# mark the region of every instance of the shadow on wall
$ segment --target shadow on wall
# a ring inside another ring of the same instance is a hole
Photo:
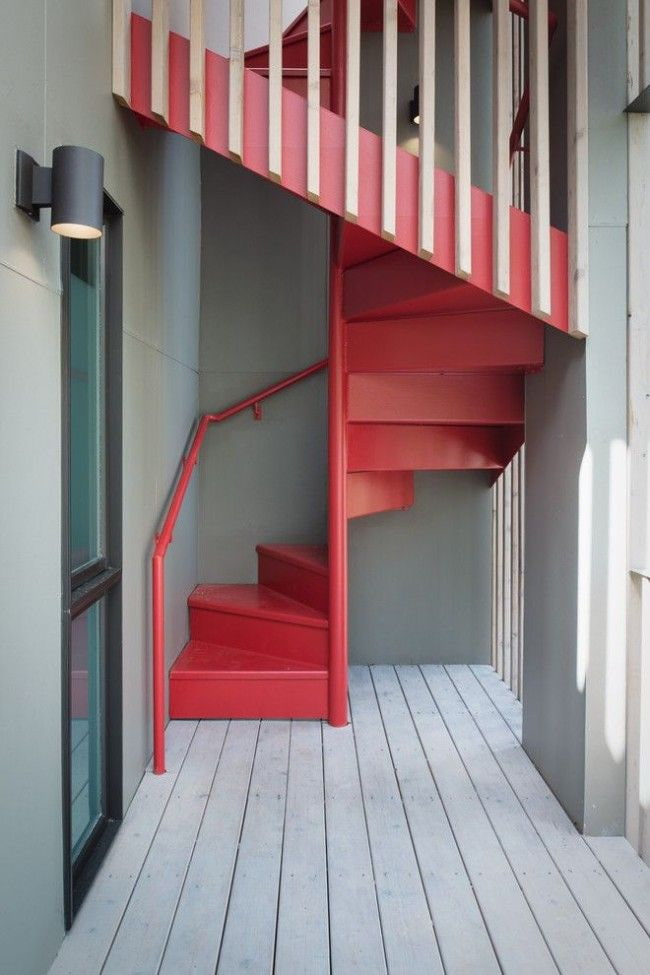
[[[349,532],[349,610],[350,658],[352,663],[490,663],[491,620],[491,502],[489,477],[484,472],[426,472],[416,474],[415,505],[407,512],[392,512],[351,521]]]

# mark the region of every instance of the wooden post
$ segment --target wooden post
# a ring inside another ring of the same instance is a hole
[[[420,256],[428,259],[432,257],[434,252],[435,172],[435,21],[436,7],[435,0],[420,0],[419,49],[419,110],[420,114],[419,129],[419,240],[418,247]]]
[[[118,102],[128,107],[130,103],[130,36],[131,14],[131,0],[113,0],[112,60],[112,91]]]
[[[168,0],[152,0],[152,52],[151,75],[151,110],[155,117],[166,125],[168,121],[169,83],[169,5]]]
[[[396,188],[397,84],[397,0],[384,0],[383,49],[382,145],[382,189],[381,212],[381,233],[384,238],[391,241],[395,240],[396,226]]]
[[[454,33],[455,61],[454,72],[455,78],[455,208],[456,242],[456,276],[466,278],[471,275],[472,265],[471,186],[471,108],[470,69],[471,56],[470,47],[470,0],[455,0],[455,29]]]
[[[228,147],[231,158],[239,162],[243,162],[243,111],[244,89],[244,0],[230,0],[229,89],[229,108]]]
[[[282,173],[282,13],[282,0],[269,0],[269,83],[268,92],[269,120],[268,167],[270,177],[276,181],[281,181]]]
[[[567,96],[568,159],[567,176],[569,265],[569,332],[575,337],[585,337],[589,330],[588,277],[589,220],[588,215],[588,114],[587,0],[568,0],[567,9]]]
[[[205,40],[204,17],[204,0],[190,0],[190,110],[189,125],[190,131],[197,141],[204,142],[205,136]]]
[[[503,680],[509,687],[511,678],[512,628],[512,467],[510,463],[505,469],[503,474],[504,488],[503,486],[504,504],[503,529],[503,631],[504,639],[503,662]]]
[[[360,88],[360,0],[347,0],[347,23],[346,40],[347,54],[346,77],[345,122],[345,219],[354,222],[358,219],[359,153],[359,110]]]
[[[493,7],[493,175],[493,289],[497,295],[508,296],[510,291],[510,198],[511,194],[510,155],[510,133],[512,126],[512,57],[509,0],[494,0]]]
[[[518,694],[520,658],[519,605],[519,555],[520,533],[521,529],[519,497],[520,487],[520,456],[518,452],[512,460],[512,558],[511,563],[512,567],[511,622],[511,646],[512,650],[510,687],[514,694]]]
[[[307,198],[313,202],[318,202],[320,197],[320,0],[308,0],[308,62],[307,85]]]
[[[530,139],[531,232],[532,309],[534,314],[547,317],[551,312],[550,221],[549,104],[548,45],[548,0],[530,0],[529,6],[530,12],[529,26],[530,36],[530,119],[529,123]]]
[[[499,676],[503,676],[504,630],[503,605],[504,562],[503,553],[503,536],[504,494],[503,490],[504,482],[503,474],[501,474],[496,483],[497,517],[496,562],[496,584],[497,588],[496,599],[496,669]]]

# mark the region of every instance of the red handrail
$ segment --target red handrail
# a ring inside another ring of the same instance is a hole
[[[167,550],[173,539],[173,531],[208,428],[211,424],[221,422],[251,407],[259,417],[259,405],[262,401],[326,368],[329,360],[323,359],[279,382],[218,413],[204,414],[199,421],[188,452],[183,459],[180,475],[167,510],[161,530],[156,536],[152,560],[152,627],[153,649],[153,768],[156,775],[165,772],[165,655],[164,632],[164,561]]]

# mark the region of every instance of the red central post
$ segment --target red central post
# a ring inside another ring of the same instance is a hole
[[[332,217],[330,228],[328,419],[328,449],[329,471],[328,499],[329,527],[329,724],[343,727],[348,721],[347,693],[348,687],[347,610],[348,579],[347,574],[346,438],[345,433],[345,356],[343,308],[343,270],[341,262],[341,237],[342,225],[339,218]],[[346,0],[332,0],[332,110],[342,117],[345,113],[346,55]]]

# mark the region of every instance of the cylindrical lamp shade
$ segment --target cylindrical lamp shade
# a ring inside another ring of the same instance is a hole
[[[51,229],[63,236],[86,239],[101,237],[103,228],[103,182],[104,160],[100,154],[88,148],[76,146],[60,146],[54,149],[52,159],[52,194]]]

